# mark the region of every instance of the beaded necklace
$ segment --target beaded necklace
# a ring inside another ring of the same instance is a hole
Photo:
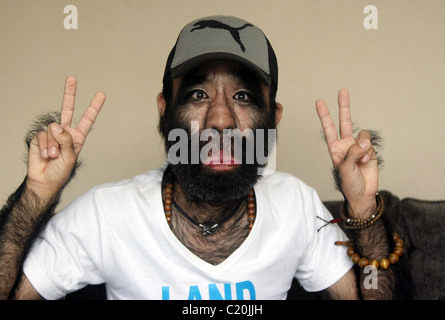
[[[231,218],[237,211],[241,204],[241,202],[233,212],[233,213],[221,221],[217,223],[212,223],[208,225],[203,224],[198,222],[185,213],[173,199],[173,183],[167,183],[164,193],[164,210],[167,222],[172,229],[172,207],[173,205],[190,221],[195,225],[201,228],[202,232],[204,236],[210,235],[214,233],[218,227]],[[247,199],[247,210],[248,218],[249,226],[248,224],[249,234],[253,227],[255,220],[256,214],[255,193],[253,189],[251,189],[248,194]]]

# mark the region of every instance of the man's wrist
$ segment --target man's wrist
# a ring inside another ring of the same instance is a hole
[[[26,203],[26,205],[33,209],[33,213],[38,216],[42,213],[55,202],[58,197],[60,191],[55,188],[46,188],[34,183],[27,180],[25,186],[23,193],[20,200]]]
[[[28,178],[26,178],[26,182],[24,191],[25,195],[39,200],[37,201],[43,205],[52,203],[57,197],[60,192],[60,188],[53,186],[49,186],[40,184],[35,182]]]
[[[361,199],[363,200],[353,202],[347,201],[347,213],[350,218],[357,219],[367,219],[371,217],[376,212],[377,208],[377,201],[375,196],[374,196],[369,199]]]

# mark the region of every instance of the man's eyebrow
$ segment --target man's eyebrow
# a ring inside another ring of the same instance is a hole
[[[189,72],[183,76],[178,88],[177,92],[174,97],[175,103],[179,105],[183,105],[187,103],[188,96],[189,94],[189,90],[193,88],[195,86],[203,84],[206,80],[208,76],[204,73],[199,73]]]
[[[261,85],[261,81],[252,71],[245,69],[237,69],[233,70],[233,74],[238,80],[240,85],[244,86],[250,91],[253,96],[252,97],[255,101],[258,106],[263,107],[265,106],[266,102]]]
[[[258,78],[251,72],[245,69],[236,69],[232,71],[233,74],[238,80],[241,84],[249,86],[255,86],[259,87],[260,86],[260,82]]]
[[[177,92],[173,95],[174,102],[181,105],[186,103],[188,92],[191,88],[197,85],[204,83],[207,78],[206,74],[189,71],[189,72],[183,75],[178,87]]]
[[[180,86],[180,89],[187,88],[197,85],[203,84],[208,78],[208,75],[205,73],[189,73],[184,76]]]

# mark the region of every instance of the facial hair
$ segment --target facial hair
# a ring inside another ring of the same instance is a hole
[[[246,196],[252,186],[257,182],[260,177],[258,174],[258,164],[246,164],[244,154],[242,162],[238,165],[229,170],[224,170],[224,172],[220,172],[207,167],[201,163],[193,164],[190,161],[186,164],[169,164],[172,171],[175,176],[177,181],[188,194],[191,197],[196,200],[211,202],[221,202],[239,199]],[[188,158],[191,159],[191,154]]]
[[[199,146],[199,150],[193,150],[191,129],[187,119],[181,117],[181,112],[176,112],[170,117],[169,126],[166,122],[166,118],[161,120],[171,129],[178,128],[185,130],[188,134],[188,163],[168,164],[175,177],[176,180],[194,201],[221,202],[239,199],[246,196],[251,188],[254,186],[261,177],[258,173],[258,169],[264,166],[256,161],[256,150],[254,151],[255,157],[253,163],[247,163],[246,146],[250,143],[256,148],[256,128],[264,129],[265,135],[263,149],[266,157],[273,146],[268,143],[267,133],[267,129],[275,129],[275,118],[266,114],[262,114],[259,118],[259,123],[255,123],[252,129],[253,137],[243,137],[242,157],[241,163],[230,170],[225,170],[221,172],[207,167],[200,162],[197,165],[191,162],[193,152],[200,152],[202,148],[207,142],[200,142]],[[164,139],[167,155],[169,149],[175,142]],[[223,148],[223,142],[221,142],[221,148]],[[178,109],[172,107],[170,110]],[[247,141],[252,138],[254,141]]]

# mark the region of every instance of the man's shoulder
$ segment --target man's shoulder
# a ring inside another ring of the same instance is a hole
[[[108,213],[121,209],[123,206],[127,208],[137,203],[143,202],[147,204],[151,203],[156,191],[161,184],[162,180],[163,169],[161,168],[140,174],[130,179],[125,179],[120,181],[102,184],[95,186],[71,202],[63,211],[66,215],[69,212],[74,213],[81,211],[89,210],[94,211],[99,208],[102,210],[107,210]]]
[[[154,186],[160,185],[162,180],[163,168],[152,170],[145,172],[133,177],[134,178],[125,179],[115,182],[106,183],[95,186],[91,188],[91,191],[95,193],[122,192],[126,190],[140,190],[142,191]]]
[[[287,187],[295,187],[300,189],[304,189],[313,190],[313,188],[308,185],[303,181],[297,177],[289,173],[278,171],[272,172],[274,173],[263,176],[258,182],[258,186],[278,186],[286,188]]]
[[[287,203],[293,202],[297,202],[301,204],[306,203],[312,203],[316,199],[318,200],[318,194],[314,188],[295,176],[289,173],[276,171],[272,174],[265,176],[260,179],[254,189],[262,196],[272,201],[283,201]]]

